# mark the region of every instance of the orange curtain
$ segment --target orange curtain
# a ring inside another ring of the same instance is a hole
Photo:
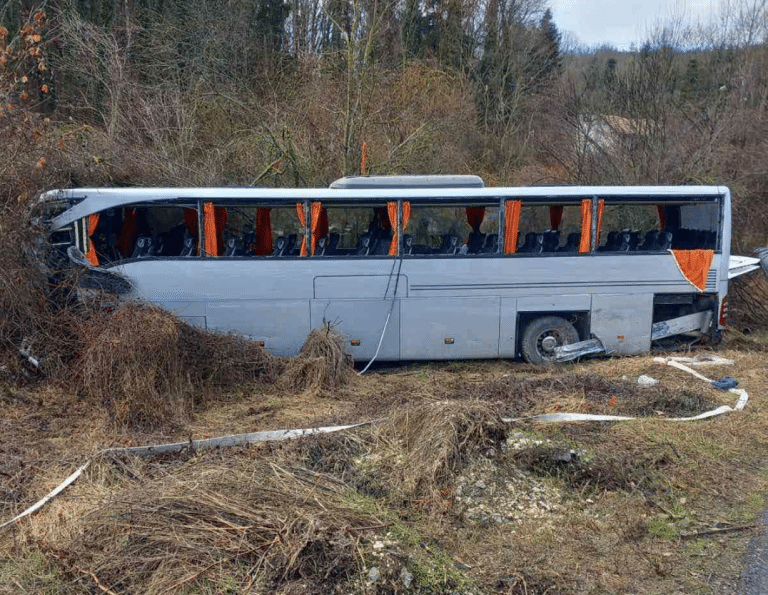
[[[388,202],[386,207],[388,216],[389,224],[393,234],[388,255],[392,256],[397,256],[397,223],[396,225],[397,217],[397,202]]]
[[[271,220],[271,208],[256,208],[256,215],[255,225],[256,237],[256,242],[255,253],[259,256],[268,256],[272,254],[273,250]]]
[[[100,217],[100,213],[93,213],[88,216],[88,232],[87,230],[89,241],[86,256],[90,263],[94,266],[99,266],[99,260],[95,248],[93,239]]]
[[[303,203],[296,203],[297,214],[302,230],[302,241],[300,251],[300,256],[307,256],[306,233],[306,216],[304,207]]]
[[[662,231],[666,229],[666,214],[664,205],[657,205],[657,209],[659,220],[659,224]]]
[[[706,282],[713,258],[714,250],[672,250],[673,255],[677,265],[681,272],[689,282],[703,292],[706,288]]]
[[[398,252],[398,238],[397,227],[395,223],[397,219],[397,202],[387,202],[387,211],[390,225],[393,231],[393,235],[390,246],[389,253],[390,256],[397,256]],[[407,200],[402,203],[402,230],[404,231],[408,224],[410,218],[411,206]]]
[[[225,207],[215,207],[212,202],[204,202],[204,209],[205,252],[207,256],[220,256],[223,251],[223,246],[222,231],[227,222],[227,215]]]
[[[477,233],[481,226],[484,219],[485,211],[485,207],[467,207],[466,212],[467,222],[475,233]]]
[[[119,247],[123,257],[127,258],[132,255],[133,246],[138,230],[138,215],[137,208],[133,208],[131,209],[126,209],[125,216],[125,220],[121,229],[121,233],[118,242]]]
[[[506,200],[505,217],[504,252],[506,254],[514,254],[517,250],[521,204],[521,200]]]
[[[597,220],[596,233],[596,243],[599,244],[601,234],[602,222],[603,214],[605,206],[605,202],[602,198],[598,202]]]
[[[562,205],[557,205],[555,206],[550,206],[549,209],[550,220],[551,230],[558,230],[560,225],[562,221],[563,212],[564,208]]]
[[[579,253],[589,253],[591,248],[591,235],[592,213],[592,199],[582,199],[581,212],[582,221],[581,236],[579,248]]]
[[[314,255],[316,251],[318,240],[328,234],[328,226],[327,211],[322,206],[322,202],[313,202],[310,207],[311,223],[311,231],[312,255]]]

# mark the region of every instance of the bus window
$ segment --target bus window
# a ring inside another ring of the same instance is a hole
[[[549,254],[559,252],[578,253],[582,227],[581,210],[579,205],[529,205],[523,204],[520,215],[519,230],[518,234],[519,242],[518,253],[537,254]]]
[[[415,205],[411,207],[410,217],[403,236],[404,254],[412,256],[435,254],[453,255],[462,254],[494,254],[498,252],[499,206],[463,206],[427,207]]]
[[[171,206],[156,206],[132,206],[108,209],[91,215],[85,219],[85,227],[88,231],[88,250],[86,254],[90,262],[95,266],[130,258],[159,257],[168,257],[188,255],[195,255],[197,240],[197,209],[193,207]]]
[[[719,225],[719,204],[711,202],[670,206],[666,207],[668,223],[667,227],[672,236],[672,248],[684,250],[707,249],[717,249],[718,244],[717,237],[717,232]]]
[[[326,206],[327,224],[320,225],[326,233],[318,237],[315,249],[315,256],[386,256],[390,254],[394,234],[387,203],[379,205],[355,206]]]
[[[668,249],[672,238],[665,233],[657,206],[650,204],[606,204],[602,221],[602,229],[598,245],[598,252],[647,251],[660,251]]]
[[[717,231],[719,223],[719,205],[715,202],[699,202],[688,204],[668,204],[664,205],[636,204],[606,205],[603,220],[601,239],[598,252],[640,251],[644,252],[665,251],[672,249],[688,250],[699,249],[715,249],[717,245]]]
[[[298,217],[296,207],[256,205],[240,205],[218,206],[211,205],[206,213],[206,255],[211,256],[242,257],[281,257],[298,256],[305,230]]]

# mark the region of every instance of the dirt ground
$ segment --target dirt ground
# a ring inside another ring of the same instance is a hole
[[[717,354],[735,360],[735,365],[698,368],[708,377],[734,376],[750,396],[746,410],[699,422],[670,422],[664,418],[694,415],[738,399],[679,370],[654,363],[653,356],[696,355],[679,352],[629,358],[596,359],[563,366],[538,368],[507,361],[382,365],[338,389],[291,392],[272,384],[253,385],[211,402],[188,423],[152,432],[113,428],[102,410],[83,398],[49,389],[2,387],[0,433],[0,523],[37,501],[101,448],[164,443],[247,432],[375,421],[372,425],[342,433],[290,442],[182,453],[159,458],[97,457],[83,477],[44,509],[0,533],[0,593],[425,593],[604,594],[739,593],[743,555],[766,495],[768,350],[764,339],[729,338]],[[637,416],[632,422],[537,423],[523,418],[555,411]],[[642,373],[660,381],[650,388],[637,385]]]

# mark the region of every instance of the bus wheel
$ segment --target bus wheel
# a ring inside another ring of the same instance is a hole
[[[524,331],[521,344],[523,357],[528,362],[534,364],[541,364],[554,362],[555,352],[555,347],[574,343],[579,341],[578,332],[570,322],[558,316],[548,316],[535,319],[528,323]]]

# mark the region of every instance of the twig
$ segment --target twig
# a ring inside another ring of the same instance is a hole
[[[757,524],[749,524],[751,525],[746,525],[722,528],[716,528],[704,531],[693,533],[680,535],[680,539],[683,540],[693,539],[701,537],[716,535],[727,533],[745,531],[757,528]]]
[[[96,587],[108,595],[118,595],[116,593],[101,583],[96,575],[91,571],[87,569],[83,569],[78,567],[74,567],[81,573],[89,575],[93,581]]]
[[[361,527],[357,527],[347,528],[347,531],[351,532],[354,531],[361,531],[377,529],[386,528],[392,526],[393,523],[385,523],[383,524],[376,525]]]

